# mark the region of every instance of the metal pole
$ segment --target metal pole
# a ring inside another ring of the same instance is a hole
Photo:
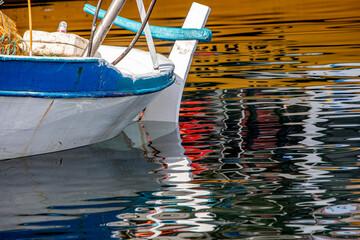
[[[153,40],[150,29],[149,24],[147,23],[144,30],[145,32],[146,39],[149,50],[153,64],[153,68],[156,70],[159,69],[159,65],[158,58],[157,58],[155,46]],[[136,0],[141,18],[142,21],[144,21],[146,16],[145,8],[142,0]]]
[[[97,6],[94,16],[91,30],[91,33],[88,46],[87,45],[88,51],[87,56],[90,57],[90,54],[92,50],[92,45],[94,37],[94,35],[96,28],[96,24],[98,15],[102,1],[103,0],[99,0]]]
[[[116,18],[119,14],[126,1],[127,0],[114,0],[109,7],[104,17],[97,28],[94,35],[94,39],[92,43],[92,47],[90,55],[91,57],[94,56],[100,46],[105,38],[112,25]],[[86,48],[83,54],[83,56],[87,56],[88,54],[89,48]]]
[[[156,2],[156,0],[152,0],[149,7],[148,11],[144,19],[140,28],[134,38],[130,44],[118,58],[111,63],[114,65],[115,65],[121,61],[130,51],[135,45],[140,36],[144,29],[151,14],[153,9]]]

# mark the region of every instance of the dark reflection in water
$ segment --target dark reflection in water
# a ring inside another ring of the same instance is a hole
[[[310,239],[315,240],[360,239],[360,181],[359,177],[360,135],[360,64],[359,5],[357,1],[266,1],[202,1],[213,8],[208,26],[215,32],[212,43],[200,45],[192,67],[182,104],[179,127],[169,124],[137,123],[129,127],[121,136],[107,142],[64,152],[20,159],[0,161],[0,239],[247,239],[251,240],[286,239]],[[68,21],[69,31],[88,37],[89,17],[80,14],[74,15],[83,4],[82,0],[35,5],[35,24],[45,30],[56,29],[59,18]],[[179,26],[189,6],[190,1],[175,2],[176,10],[170,12],[171,4],[159,2],[160,9],[154,16],[153,24],[172,26]],[[115,28],[106,44],[127,45],[132,34]],[[15,14],[21,30],[27,28],[22,20],[25,9],[8,7],[6,14],[12,18]],[[168,54],[170,43],[157,42],[159,51]],[[137,16],[135,11],[125,10],[130,17]],[[144,48],[143,40],[138,46]]]

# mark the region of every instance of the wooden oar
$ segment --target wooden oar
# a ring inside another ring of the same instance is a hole
[[[197,40],[200,42],[209,42],[212,38],[212,34],[211,30],[203,28],[198,29],[192,28],[182,28],[162,27],[150,25],[150,30],[153,38],[170,41],[183,40]],[[131,31],[136,32],[140,29],[141,23],[121,17],[117,16],[114,22],[114,25],[118,26]],[[85,4],[84,8],[83,10],[88,13],[94,15],[97,8],[89,4]],[[100,9],[98,17],[102,19],[105,15],[106,11]]]

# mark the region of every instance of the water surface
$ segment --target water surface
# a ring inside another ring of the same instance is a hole
[[[212,10],[207,26],[214,32],[213,42],[199,45],[191,68],[183,98],[179,126],[148,123],[137,123],[127,129],[125,133],[110,141],[64,152],[26,158],[0,161],[0,239],[249,239],[253,240],[284,239],[360,239],[360,181],[359,177],[360,135],[360,60],[360,4],[354,0],[340,1],[318,0],[272,1],[204,0],[198,2],[211,6]],[[41,30],[54,31],[60,19],[67,21],[71,32],[88,37],[92,18],[81,11],[84,1],[34,2],[34,26]],[[180,26],[192,1],[158,1],[151,24],[167,26]],[[3,12],[15,19],[21,33],[27,29],[26,10],[23,4],[4,4]],[[116,45],[128,45],[134,34],[114,27],[105,43]],[[139,16],[131,8],[136,2],[130,0],[123,16],[135,19]],[[171,43],[157,41],[157,50],[166,55],[171,48]],[[136,46],[146,49],[144,39]]]

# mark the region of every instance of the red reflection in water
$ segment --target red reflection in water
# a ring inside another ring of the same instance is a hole
[[[210,145],[208,144],[203,144],[203,140],[209,133],[214,131],[214,126],[208,123],[205,124],[200,121],[194,120],[189,121],[184,121],[179,123],[180,132],[183,145],[185,149],[185,155],[188,156],[191,161],[195,161],[197,160],[204,159],[208,153],[212,152],[212,150],[204,150],[209,149]],[[204,105],[211,103],[208,101],[182,101],[182,106],[193,105],[197,106],[185,107],[180,108],[180,116],[185,117],[192,117],[200,115],[205,115],[207,110],[211,107]],[[192,166],[198,169],[206,169],[208,168],[203,168],[198,164]]]
[[[194,162],[205,158],[208,154],[212,152],[212,150],[209,150],[210,144],[198,144],[209,132],[214,131],[214,127],[210,124],[201,124],[195,121],[190,121],[188,122],[180,122],[179,126],[180,130],[181,137],[185,151],[185,155],[193,162],[189,165],[193,168],[192,174],[198,175],[202,172],[209,169],[206,164],[194,163]]]
[[[209,132],[214,132],[214,126],[208,123],[201,123],[201,121],[193,120],[188,121],[183,121],[179,123],[180,132],[183,145],[185,151],[185,155],[193,162],[189,165],[192,167],[194,175],[198,175],[202,172],[209,169],[205,164],[197,163],[193,163],[204,158],[213,151],[209,149],[211,144],[204,144],[203,140],[208,136]],[[205,115],[207,111],[210,107],[203,105],[210,103],[207,101],[183,101],[181,106],[192,105],[198,105],[194,107],[182,107],[180,111],[180,116],[185,117],[199,117],[199,115]]]

